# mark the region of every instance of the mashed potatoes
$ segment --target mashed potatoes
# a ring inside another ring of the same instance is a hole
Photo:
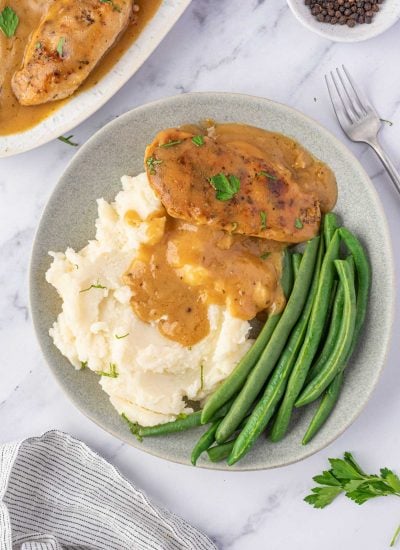
[[[98,200],[98,218],[96,222],[96,238],[78,253],[69,247],[65,253],[49,253],[54,259],[46,275],[47,281],[55,287],[62,300],[62,311],[50,331],[55,344],[76,369],[87,367],[100,374],[100,384],[119,413],[125,413],[130,420],[145,426],[171,421],[179,414],[193,411],[186,402],[202,400],[215,389],[216,385],[226,378],[252,343],[247,338],[250,327],[248,322],[233,317],[225,307],[211,305],[208,310],[210,333],[190,349],[166,338],[159,332],[156,325],[142,322],[134,313],[130,305],[131,289],[122,283],[122,276],[130,265],[140,244],[154,237],[154,229],[150,231],[151,220],[132,225],[125,220],[125,213],[135,210],[143,221],[161,208],[161,204],[150,187],[145,173],[133,178],[125,175],[122,179],[122,188],[111,205],[103,199]],[[196,266],[186,266],[188,271]]]

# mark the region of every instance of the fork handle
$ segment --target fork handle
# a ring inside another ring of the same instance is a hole
[[[397,170],[392,162],[381,146],[377,139],[375,139],[367,142],[374,150],[377,155],[380,159],[383,165],[387,171],[395,187],[400,195],[400,176]]]

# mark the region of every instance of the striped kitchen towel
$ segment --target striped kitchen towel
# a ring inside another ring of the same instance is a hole
[[[146,496],[120,475],[114,467],[90,449],[83,443],[60,431],[50,431],[39,437],[33,437],[20,442],[0,446],[0,550],[217,550],[210,539],[173,514],[153,505]]]

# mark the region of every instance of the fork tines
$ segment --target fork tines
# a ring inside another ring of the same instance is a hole
[[[340,124],[344,127],[359,122],[367,115],[374,112],[374,109],[366,97],[359,89],[349,74],[346,68],[342,64],[342,68],[336,68],[336,72],[330,71],[330,75],[325,75],[325,79],[330,97],[336,114]]]

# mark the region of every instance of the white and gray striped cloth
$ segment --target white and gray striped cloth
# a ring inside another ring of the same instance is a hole
[[[39,437],[33,437],[18,443],[11,443],[0,446],[0,550],[217,550],[210,539],[173,514],[154,506],[146,496],[120,475],[114,467],[81,442],[60,431],[50,431]]]

